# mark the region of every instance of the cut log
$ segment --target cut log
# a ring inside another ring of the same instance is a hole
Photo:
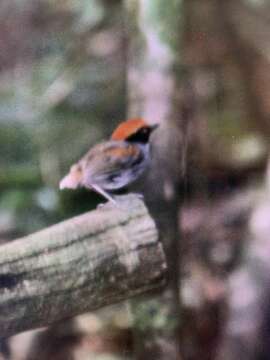
[[[140,293],[160,287],[165,283],[166,264],[163,251],[160,243],[155,225],[141,199],[133,194],[116,198],[119,204],[115,205],[109,203],[98,209],[73,218],[36,233],[14,241],[0,247],[0,339],[28,329],[46,326],[55,322],[126,299]]]

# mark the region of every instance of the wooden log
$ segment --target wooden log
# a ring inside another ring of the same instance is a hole
[[[66,318],[105,306],[128,298],[143,292],[162,286],[165,281],[166,265],[163,251],[158,239],[157,230],[142,200],[132,193],[131,195],[118,197],[118,206],[108,203],[98,209],[60,223],[41,231],[4,245],[0,246],[0,339],[28,329],[45,326]]]

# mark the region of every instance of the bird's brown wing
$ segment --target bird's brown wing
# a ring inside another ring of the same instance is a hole
[[[89,151],[80,162],[83,170],[85,186],[91,187],[91,184],[99,184],[101,187],[108,188],[108,182],[116,181],[116,179],[122,176],[124,171],[129,171],[135,165],[143,160],[143,154],[139,147],[133,145],[123,141],[111,141],[99,144]]]

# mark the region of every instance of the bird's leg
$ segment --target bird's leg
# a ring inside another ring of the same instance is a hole
[[[95,184],[91,184],[91,188],[104,197],[109,201],[114,204],[116,205],[117,203],[114,198],[110,195],[100,187],[99,186]]]

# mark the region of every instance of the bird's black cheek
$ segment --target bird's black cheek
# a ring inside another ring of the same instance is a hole
[[[141,143],[143,144],[148,142],[150,135],[150,130],[148,129],[142,129],[140,130],[134,134],[133,134],[126,139],[129,142],[136,142]]]

